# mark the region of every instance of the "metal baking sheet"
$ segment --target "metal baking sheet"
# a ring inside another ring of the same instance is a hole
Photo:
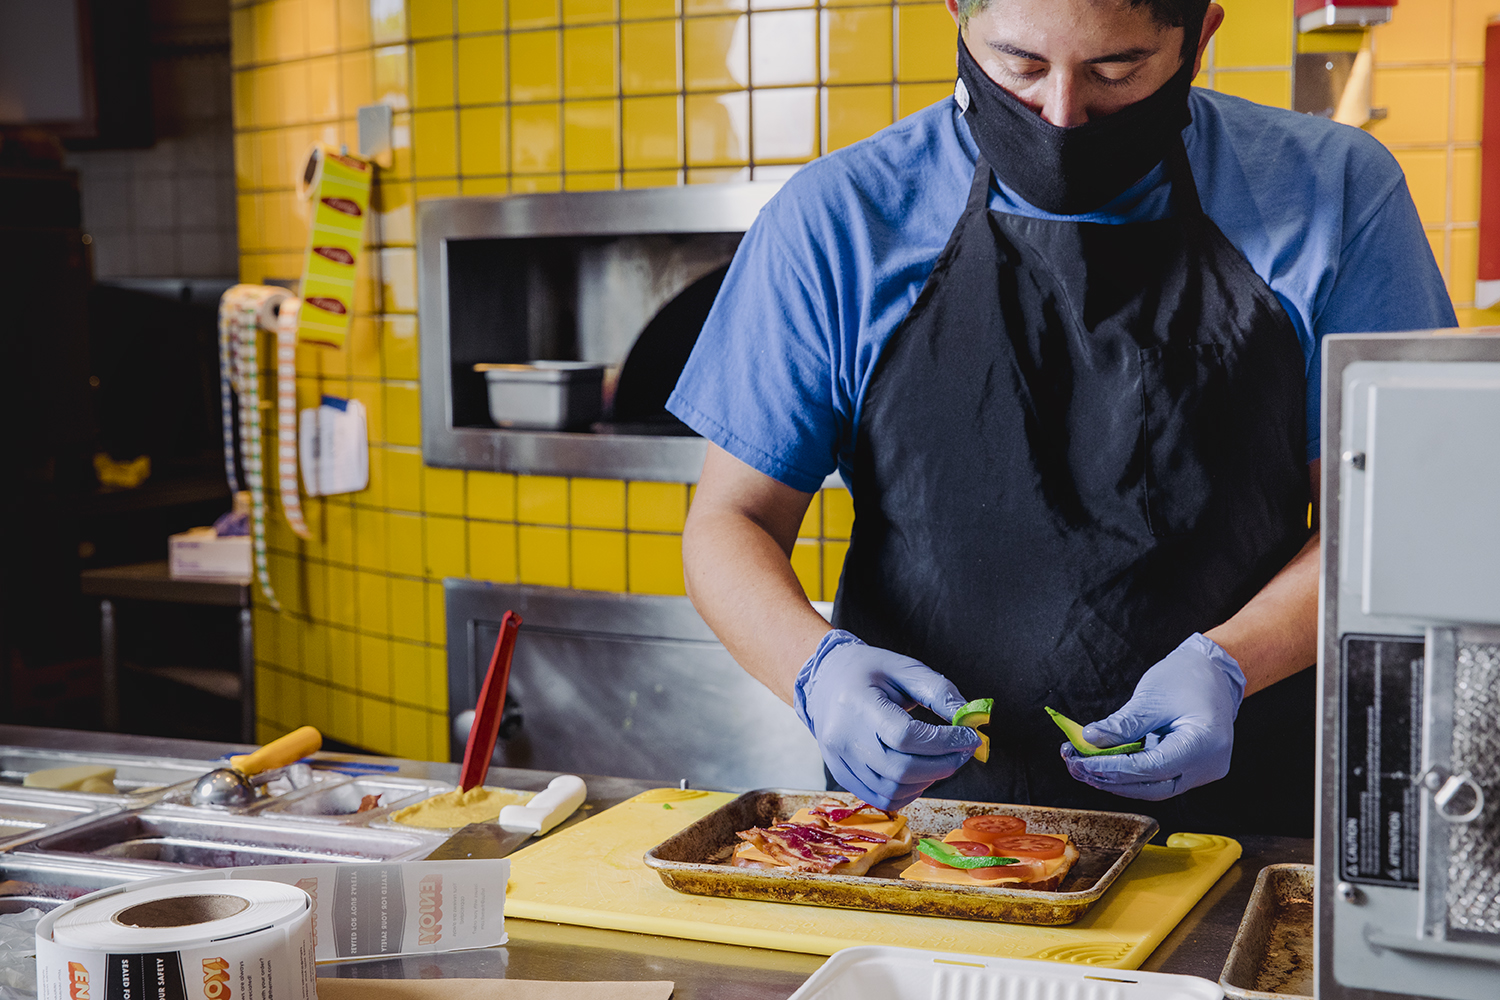
[[[1314,865],[1278,864],[1265,867],[1260,872],[1219,980],[1226,996],[1242,1000],[1311,1000],[1314,992],[1314,966],[1313,901],[1316,883]]]
[[[172,785],[195,779],[217,765],[208,762],[168,758],[139,757],[120,754],[77,753],[0,745],[0,785],[22,785],[26,776],[34,771],[87,764],[116,768],[115,785],[121,795],[132,795],[153,792]],[[93,793],[68,792],[63,794],[81,795]]]
[[[0,850],[7,849],[47,832],[91,818],[119,811],[118,797],[109,796],[81,796],[70,793],[0,786]]]
[[[962,886],[900,880],[899,874],[914,861],[912,854],[885,860],[861,876],[740,868],[727,864],[741,830],[785,820],[799,809],[832,798],[853,805],[858,801],[845,793],[766,789],[749,792],[700,819],[646,853],[644,860],[669,887],[684,893],[1027,924],[1058,925],[1075,922],[1098,900],[1159,828],[1155,820],[1145,815],[923,798],[902,809],[915,836],[941,838],[970,816],[992,814],[1016,815],[1026,821],[1028,831],[1069,835],[1081,856],[1056,892],[993,886]]]
[[[107,864],[96,861],[68,863],[38,857],[12,853],[0,855],[0,913],[17,913],[33,907],[47,911],[83,895],[127,882],[161,875],[160,870],[125,864]]]
[[[164,805],[112,816],[32,841],[19,850],[58,856],[85,856],[132,860],[162,868],[221,868],[256,865],[321,862],[400,861],[423,858],[445,838],[416,831],[409,833],[307,823],[303,820],[242,816],[227,817],[222,813],[205,809]]]

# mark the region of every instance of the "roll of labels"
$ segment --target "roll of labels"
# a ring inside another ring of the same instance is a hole
[[[298,484],[298,419],[296,395],[296,350],[299,342],[342,349],[352,316],[357,260],[362,251],[364,218],[368,213],[373,167],[370,163],[323,146],[314,146],[299,177],[299,191],[311,206],[309,233],[298,299],[280,287],[242,284],[231,287],[221,298],[219,313],[220,392],[226,478],[232,492],[240,492],[237,458],[251,496],[252,555],[257,580],[271,608],[281,609],[269,575],[266,539],[266,505],[262,447],[259,334],[262,329],[275,336],[276,410],[276,481],[281,509],[292,531],[304,540],[313,538],[303,515]],[[238,456],[235,436],[236,408],[240,433]]]
[[[315,1000],[315,962],[486,948],[506,943],[502,908],[510,864],[508,859],[433,862],[285,865],[217,870],[158,878],[103,890],[67,903],[41,918],[36,934],[38,1000]]]

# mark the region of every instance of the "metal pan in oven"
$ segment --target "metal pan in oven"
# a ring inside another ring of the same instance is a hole
[[[738,840],[736,833],[754,826],[767,826],[830,797],[852,805],[858,801],[847,794],[797,790],[756,790],[748,793],[712,812],[650,850],[643,859],[671,889],[692,894],[1039,925],[1060,925],[1076,921],[1098,900],[1157,830],[1156,820],[1143,815],[939,799],[919,799],[902,810],[915,837],[941,838],[972,815],[1009,814],[1025,819],[1029,832],[1067,834],[1082,855],[1056,892],[994,886],[960,886],[901,880],[900,873],[915,860],[910,854],[881,862],[863,876],[796,872],[791,870],[738,868],[727,863]]]
[[[1316,884],[1314,865],[1278,864],[1265,867],[1260,872],[1219,980],[1226,996],[1240,1000],[1310,1000],[1314,992],[1314,940],[1313,901]]]
[[[133,861],[162,868],[214,868],[293,863],[415,860],[426,856],[443,838],[438,836],[316,824],[254,816],[227,816],[193,808],[161,806],[109,817],[33,841],[21,849],[61,857],[99,857]]]

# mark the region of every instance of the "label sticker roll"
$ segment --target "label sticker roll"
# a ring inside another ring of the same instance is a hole
[[[318,144],[310,152],[299,181],[299,193],[311,202],[309,237],[300,289],[302,303],[297,326],[297,337],[302,341],[342,348],[346,338],[353,307],[357,260],[362,252],[364,220],[368,213],[373,170],[371,163]]]
[[[316,996],[312,900],[304,890],[274,881],[188,880],[127,885],[69,902],[45,916],[37,927],[38,1000],[189,1000],[312,1000]]]

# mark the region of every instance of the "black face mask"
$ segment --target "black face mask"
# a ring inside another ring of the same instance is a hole
[[[1052,125],[987,76],[973,58],[960,33],[958,43],[959,99],[962,104],[965,89],[969,98],[964,113],[979,150],[999,179],[1032,206],[1053,214],[1078,214],[1094,211],[1123,193],[1163,160],[1192,118],[1187,104],[1194,60],[1188,57],[1179,71],[1153,94],[1110,115],[1071,128]]]

